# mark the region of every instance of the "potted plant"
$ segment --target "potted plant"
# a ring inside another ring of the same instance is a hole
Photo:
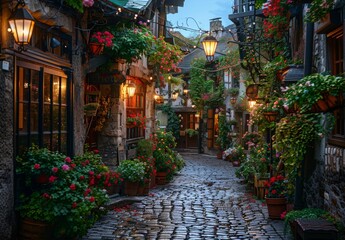
[[[85,155],[77,156],[73,159],[57,152],[52,152],[44,148],[40,150],[37,146],[33,146],[22,156],[17,158],[17,172],[24,185],[20,195],[20,201],[17,209],[22,220],[20,226],[20,234],[24,236],[28,234],[24,231],[38,225],[47,226],[49,230],[41,232],[50,235],[42,237],[61,238],[65,238],[69,239],[83,236],[87,231],[100,216],[105,213],[105,209],[101,206],[109,199],[104,189],[110,182],[105,180],[105,176],[109,170],[101,163],[99,155],[91,153],[85,153]]]
[[[113,44],[114,35],[112,34],[108,31],[103,31],[105,32],[98,31],[91,36],[89,43],[89,48],[90,52],[94,55],[100,55],[103,51],[104,47],[110,48],[114,45]]]
[[[121,176],[124,180],[124,194],[126,195],[133,196],[137,195],[139,184],[144,182],[145,174],[145,164],[137,159],[133,159],[135,160],[125,160],[121,161],[117,169],[117,170],[121,175]]]
[[[243,140],[245,145],[246,144],[249,147],[255,146],[261,141],[262,141],[263,136],[257,132],[249,132],[247,131],[242,137]]]
[[[287,199],[287,181],[285,177],[281,175],[277,175],[279,176],[274,176],[269,179],[270,180],[266,182],[266,186],[268,187],[268,192],[266,196],[266,201],[269,217],[269,218],[274,219],[279,219],[281,218],[281,214],[286,211]]]
[[[130,113],[126,119],[126,123],[128,128],[136,127],[143,128],[145,129],[146,123],[146,117],[141,115],[142,114],[136,114],[132,113],[131,115]]]
[[[323,19],[333,8],[334,4],[334,1],[332,0],[312,0],[310,6],[307,10],[304,20],[308,22],[316,22]]]
[[[342,92],[345,87],[345,78],[337,76],[329,75],[323,75],[318,73],[316,74],[308,75],[300,80],[295,84],[288,88],[285,94],[286,100],[287,98],[286,104],[289,108],[294,106],[295,104],[298,106],[300,113],[323,112],[331,111],[338,107],[342,106],[343,104]]]

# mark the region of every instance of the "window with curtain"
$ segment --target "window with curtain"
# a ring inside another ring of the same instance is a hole
[[[41,147],[46,147],[51,150],[69,154],[68,144],[71,143],[71,137],[69,136],[68,127],[70,123],[68,116],[69,101],[68,96],[68,80],[63,71],[40,67],[36,65],[23,63],[17,65],[16,90],[16,124],[17,154],[20,154],[33,144],[37,145]]]

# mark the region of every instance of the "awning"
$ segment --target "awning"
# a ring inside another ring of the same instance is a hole
[[[150,0],[107,0],[110,2],[120,7],[122,7],[134,12],[138,12],[145,9],[149,4],[152,1]]]

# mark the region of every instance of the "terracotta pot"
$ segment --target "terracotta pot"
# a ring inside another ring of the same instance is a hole
[[[278,112],[273,111],[271,112],[264,112],[263,114],[265,118],[268,122],[273,122],[277,121],[278,116]]]
[[[334,96],[327,93],[324,93],[322,99],[319,99],[312,107],[311,112],[315,113],[322,112],[328,112],[332,111],[337,108],[342,107],[344,103],[343,98],[343,94],[341,93],[338,94],[338,96]]]
[[[19,225],[19,234],[18,239],[22,240],[27,239],[47,240],[52,239],[53,235],[52,233],[53,231],[53,226],[50,224],[43,222],[35,220],[27,219],[21,219]]]
[[[103,52],[104,48],[104,44],[100,43],[95,43],[91,42],[93,43],[89,43],[89,49],[91,54],[94,55],[99,55]]]
[[[268,211],[269,218],[274,219],[281,219],[280,216],[284,211],[286,211],[287,202],[287,198],[266,198],[266,202]]]
[[[159,185],[163,185],[167,183],[167,172],[157,172],[156,175],[156,184]]]
[[[156,177],[154,173],[152,173],[150,179],[149,188],[151,189],[155,187],[156,185]]]
[[[124,188],[124,194],[130,196],[136,196],[138,191],[139,186],[139,182],[133,182],[125,181]]]

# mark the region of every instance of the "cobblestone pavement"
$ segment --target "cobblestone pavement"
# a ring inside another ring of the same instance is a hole
[[[123,240],[138,239],[160,240],[176,239],[180,240],[185,239],[197,240],[202,239],[214,239],[218,240],[229,239],[284,239],[283,228],[283,220],[269,220],[266,206],[263,202],[252,198],[251,194],[246,193],[245,186],[235,176],[235,168],[228,162],[219,160],[212,156],[195,154],[182,154],[185,159],[187,166],[169,184],[152,189],[149,196],[143,197],[141,202],[122,208],[115,208],[94,225],[94,226],[82,240],[91,240],[102,239],[106,240],[115,239]]]

